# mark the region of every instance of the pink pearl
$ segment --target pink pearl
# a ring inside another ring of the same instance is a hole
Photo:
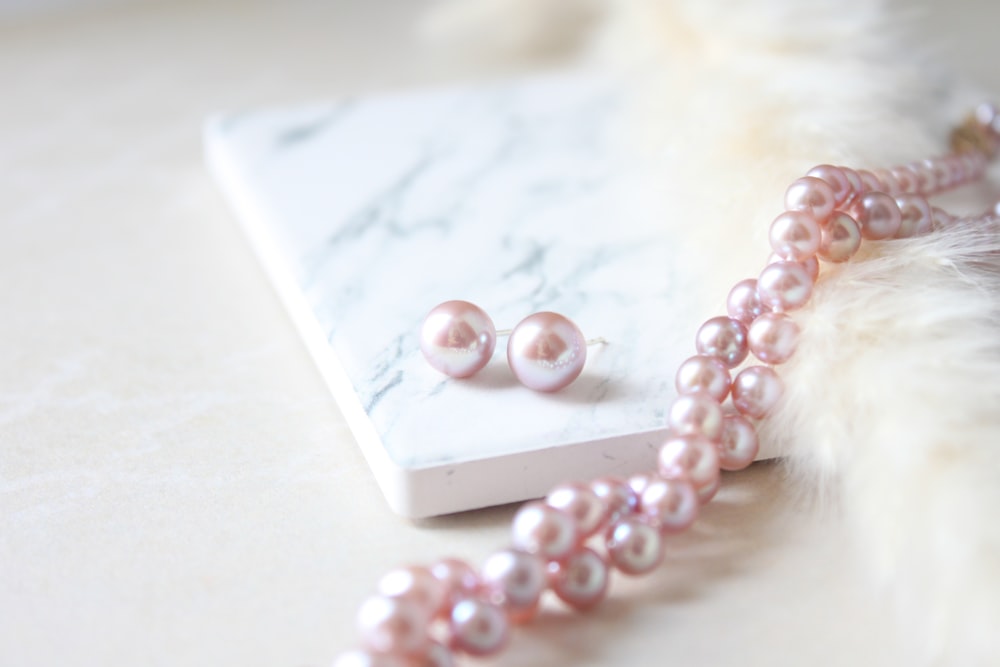
[[[864,193],[876,191],[881,192],[885,191],[885,186],[873,172],[866,170],[858,170],[857,173],[862,183]]]
[[[901,222],[901,216],[899,207],[893,197],[883,193],[868,193],[858,201],[855,207],[855,218],[861,230],[862,238],[876,240],[891,238],[898,232]]]
[[[824,180],[811,176],[796,179],[786,190],[785,199],[785,206],[790,211],[802,211],[810,218],[816,222],[825,220],[832,212],[836,204],[836,196],[833,187]]]
[[[814,255],[819,247],[821,230],[816,218],[806,211],[787,211],[777,217],[772,223],[769,233],[769,241],[776,254],[783,259],[794,261],[806,260]],[[819,179],[809,179],[821,183]],[[830,212],[832,211],[832,196]]]
[[[761,301],[757,293],[757,280],[752,278],[742,280],[734,285],[727,298],[727,311],[730,317],[739,321],[748,326],[758,316],[767,310]]]
[[[755,320],[749,329],[748,341],[751,352],[760,360],[768,364],[778,364],[786,362],[794,353],[797,346],[800,330],[797,324],[786,315],[779,313],[766,313]]]
[[[481,576],[489,601],[506,609],[508,613],[516,617],[534,613],[540,598],[547,585],[547,563],[538,556],[514,549],[508,549],[496,552],[487,558],[481,570]]]
[[[771,264],[765,267],[758,278],[758,293],[763,303],[776,311],[784,311],[793,310],[802,306],[807,302],[812,293],[813,281],[806,268],[799,263],[783,261]]]
[[[823,164],[812,168],[807,172],[807,176],[820,179],[827,183],[831,188],[834,194],[835,205],[839,206],[848,202],[852,195],[849,183],[843,171],[839,168],[835,166],[827,164]]]
[[[460,378],[469,377],[484,367],[493,355],[496,343],[496,331],[492,321],[482,309],[469,302],[456,300],[442,303],[432,309],[425,319],[421,330],[420,343],[421,350],[428,363],[437,370],[451,377]]]
[[[838,212],[823,227],[820,247],[818,253],[821,258],[827,261],[839,263],[847,261],[857,252],[862,242],[861,231],[855,220],[846,213]]]
[[[890,171],[897,181],[899,188],[899,193],[914,193],[916,190],[916,177],[908,167],[901,166],[890,169]]]
[[[896,235],[897,238],[906,238],[928,233],[932,230],[933,218],[931,208],[926,198],[920,195],[912,194],[902,194],[895,199],[900,211],[901,223]]]
[[[783,392],[783,384],[778,376],[771,368],[763,366],[751,366],[740,372],[734,380],[733,389],[733,404],[739,412],[749,417],[758,419],[764,417],[779,401]]]
[[[719,448],[720,466],[723,470],[732,471],[742,470],[751,464],[755,459],[759,451],[759,441],[753,425],[746,419],[740,415],[731,414],[724,416],[723,431]]]
[[[407,667],[455,667],[456,661],[452,652],[449,648],[436,641],[431,641],[420,656],[412,658]]]
[[[700,495],[702,490],[712,487],[718,480],[720,474],[718,453],[712,441],[700,435],[671,436],[661,447],[658,459],[659,473],[666,479],[680,479],[689,481]]]
[[[479,590],[481,583],[477,574],[471,565],[461,559],[447,558],[439,561],[430,567],[430,571],[435,578],[443,583],[446,593],[446,605],[453,604],[455,600],[475,595]]]
[[[668,412],[668,425],[673,433],[679,435],[695,434],[704,436],[715,441],[721,433],[723,412],[719,402],[707,394],[699,392],[692,394],[681,395],[674,400]]]
[[[608,521],[615,521],[619,518],[635,512],[638,504],[638,497],[625,480],[619,477],[607,476],[591,482],[591,488],[594,492],[606,505],[608,509]]]
[[[644,491],[656,478],[654,474],[650,473],[638,473],[629,477],[627,481],[630,488],[635,494],[638,499]]]
[[[876,170],[873,172],[883,186],[877,190],[893,196],[903,193],[896,176],[889,169],[876,169]]]
[[[934,191],[933,172],[922,162],[913,162],[906,166],[914,174],[915,192],[921,194],[928,194]]]
[[[332,667],[411,667],[409,661],[403,658],[393,655],[363,650],[353,650],[341,654],[334,659]]]
[[[608,504],[597,495],[589,486],[579,483],[563,483],[551,490],[546,499],[546,503],[569,514],[574,519],[579,535],[583,538],[589,537],[602,528],[607,519],[609,512]]]
[[[580,329],[568,318],[553,312],[540,312],[529,316],[516,325],[508,340],[507,355],[511,370],[522,384],[537,391],[548,392],[558,391],[573,382],[582,372],[586,360],[587,348],[586,341]]]
[[[819,272],[819,263],[818,258],[814,255],[802,261],[793,262],[800,265],[805,268],[810,278],[814,282],[817,280]],[[775,253],[771,253],[768,258],[766,264],[770,264],[787,261]],[[836,216],[839,212],[835,212]]]
[[[445,604],[448,594],[447,585],[432,574],[430,568],[419,566],[410,566],[396,569],[389,572],[382,577],[378,583],[377,590],[382,596],[404,598],[413,602],[429,614],[434,615],[441,611]]]
[[[547,560],[557,560],[565,557],[577,546],[580,537],[573,519],[569,514],[540,502],[531,502],[522,506],[513,519],[512,532],[512,542],[515,547],[527,552],[538,554]]]
[[[587,610],[600,602],[606,597],[609,576],[608,565],[604,558],[592,549],[584,547],[570,556],[566,561],[552,565],[552,588],[558,597],[570,606],[580,610]]]
[[[484,656],[496,653],[505,645],[508,637],[508,621],[503,611],[495,605],[477,599],[465,599],[458,602],[452,610],[449,627],[452,647],[474,656]]]
[[[694,521],[697,516],[699,505],[698,495],[694,487],[689,481],[681,479],[658,479],[647,486],[640,499],[641,512],[656,522],[664,533],[676,533],[687,529]]]
[[[737,366],[745,359],[749,352],[746,339],[747,332],[745,327],[740,321],[727,317],[716,317],[708,320],[700,327],[696,335],[696,348],[699,354],[717,358],[725,365],[730,368]]]
[[[923,161],[924,165],[931,175],[931,183],[930,192],[939,192],[950,188],[955,182],[951,165],[947,159],[943,157],[933,157]]]
[[[943,188],[948,189],[959,186],[965,183],[966,179],[964,167],[961,159],[955,155],[948,155],[940,159],[944,164],[947,171],[947,181],[948,185]]]
[[[626,575],[635,576],[645,574],[653,570],[662,562],[664,554],[664,543],[658,526],[645,516],[631,516],[623,519],[610,528],[605,541],[609,560],[614,567]]]
[[[426,645],[431,618],[431,614],[416,603],[404,598],[392,598],[381,596],[374,596],[367,599],[362,605],[358,613],[358,626],[362,641],[366,647],[376,652],[409,654],[417,652]]]
[[[844,175],[848,182],[851,194],[850,200],[853,200],[865,193],[865,186],[858,173],[854,170],[848,167],[840,166],[840,169]]]
[[[679,368],[675,380],[675,385],[679,394],[689,394],[703,391],[720,403],[728,396],[731,383],[731,377],[728,369],[718,358],[704,355],[696,355],[684,361]]]

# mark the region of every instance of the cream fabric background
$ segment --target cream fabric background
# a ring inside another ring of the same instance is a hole
[[[199,124],[211,110],[311,100],[341,94],[481,76],[493,71],[426,55],[411,38],[410,26],[426,5],[402,0],[371,2],[98,2],[0,2],[0,341],[0,665],[322,665],[354,640],[353,613],[380,573],[395,564],[453,554],[478,559],[504,542],[509,507],[414,523],[389,514],[354,442],[229,212],[200,163]],[[661,572],[640,582],[616,579],[609,603],[583,620],[559,611],[517,636],[501,665],[893,665],[903,638],[894,636],[887,609],[853,564],[834,516],[817,517],[787,492],[779,464],[761,464],[731,477],[695,532],[677,543]],[[922,22],[953,39],[941,54],[1000,92],[1000,75],[985,57],[1000,10],[986,2],[932,6]]]

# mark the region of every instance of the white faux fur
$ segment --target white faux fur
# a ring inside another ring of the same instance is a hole
[[[921,239],[867,244],[856,261],[824,269],[809,307],[795,315],[804,330],[797,355],[782,369],[787,399],[767,421],[762,435],[786,456],[803,489],[842,509],[877,580],[895,595],[907,636],[915,638],[913,662],[938,665],[996,665],[1000,659],[1000,523],[992,516],[1000,501],[1000,239],[997,224],[986,228],[963,224]],[[943,151],[947,127],[974,97],[912,47],[925,39],[907,39],[905,14],[878,3],[855,0],[765,0],[719,3],[673,0],[462,0],[442,5],[429,22],[440,34],[476,36],[465,43],[526,55],[573,49],[577,56],[622,67],[636,83],[634,138],[650,152],[674,216],[663,224],[682,228],[691,247],[692,271],[701,271],[707,315],[719,313],[728,284],[756,273],[768,251],[764,234],[778,211],[784,186],[814,163],[828,162],[858,166],[886,166]],[[952,203],[981,211],[992,192],[982,186]]]

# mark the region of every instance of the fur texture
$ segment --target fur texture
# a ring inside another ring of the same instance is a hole
[[[866,244],[856,261],[824,269],[809,307],[795,315],[804,330],[797,355],[782,369],[787,399],[767,421],[762,437],[786,457],[803,490],[852,523],[861,555],[870,562],[873,579],[896,597],[903,631],[915,640],[913,663],[941,665],[996,665],[1000,642],[1000,525],[992,515],[1000,500],[1000,239],[997,228],[964,224],[918,239]],[[766,229],[780,209],[782,188],[812,165],[824,162],[862,166],[887,166],[943,151],[945,131],[979,97],[910,46],[927,40],[907,39],[905,16],[879,3],[837,0],[707,3],[658,0],[466,0],[442,5],[429,20],[439,36],[474,36],[459,47],[525,57],[561,52],[620,68],[636,81],[633,138],[662,174],[663,194],[674,214],[664,225],[683,228],[709,316],[719,313],[729,284],[757,272],[767,252]],[[999,194],[985,184],[950,199],[950,210],[981,211]]]

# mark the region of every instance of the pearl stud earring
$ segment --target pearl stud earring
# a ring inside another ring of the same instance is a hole
[[[568,318],[554,312],[539,312],[529,316],[516,325],[510,334],[507,347],[507,357],[510,368],[521,383],[534,390],[544,392],[556,392],[571,383],[581,374],[586,358],[588,344],[579,328]]]
[[[603,338],[586,340],[578,327],[565,316],[551,312],[539,312],[526,317],[514,329],[497,331],[490,317],[479,307],[469,302],[455,300],[442,303],[432,309],[425,319],[421,330],[420,345],[424,357],[432,367],[453,378],[468,378],[486,366],[494,352],[497,336],[509,336],[507,351],[508,363],[515,377],[528,388],[543,392],[555,392],[572,383],[581,373],[586,360],[586,349],[589,345],[606,342]]]
[[[466,301],[452,300],[440,304],[432,309],[426,317],[421,330],[420,343],[421,350],[428,363],[437,370],[451,377],[460,378],[470,377],[486,365],[494,353],[497,333],[492,320],[480,307]]]

